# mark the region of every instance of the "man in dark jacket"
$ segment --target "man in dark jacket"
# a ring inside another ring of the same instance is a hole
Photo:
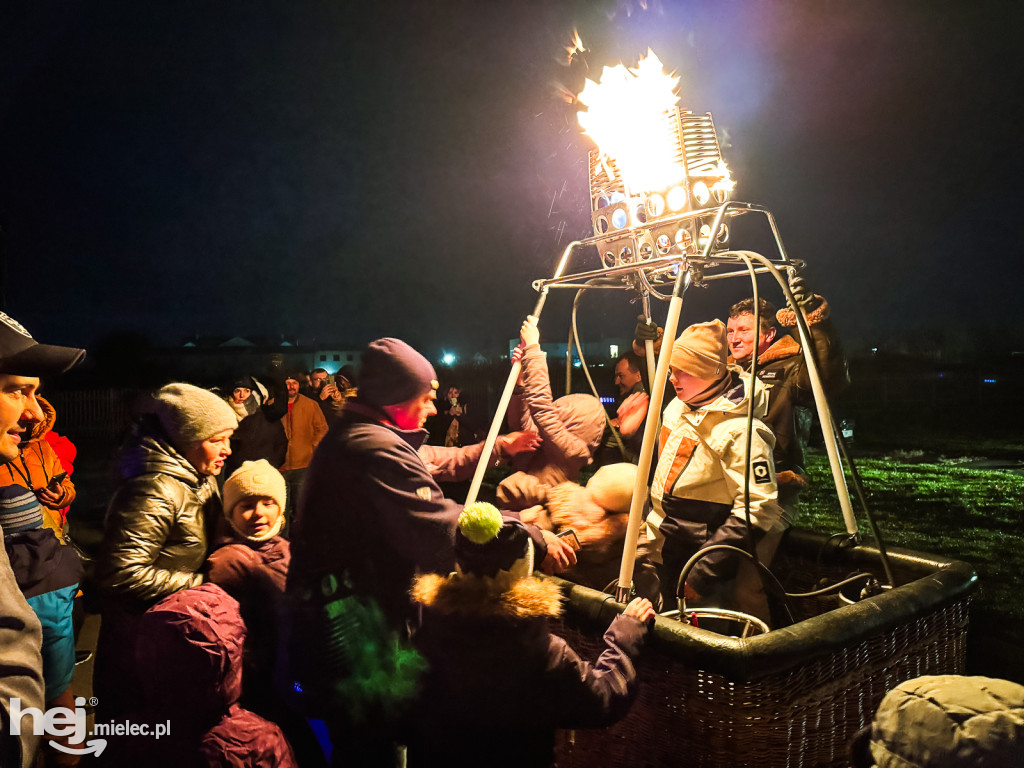
[[[801,346],[790,334],[779,332],[776,322],[787,329],[797,326],[796,312],[788,307],[777,312],[770,302],[761,298],[760,329],[755,335],[754,299],[747,299],[731,306],[727,328],[727,335],[732,361],[749,371],[754,348],[754,338],[758,337],[758,378],[765,386],[769,395],[768,411],[763,420],[775,435],[776,441],[773,453],[779,489],[779,501],[790,518],[794,515],[799,492],[807,484],[804,463],[804,450],[809,438],[814,399]],[[826,394],[839,393],[849,382],[847,363],[830,317],[830,307],[824,299],[808,290],[802,278],[796,277],[792,283],[794,297],[807,316],[813,350]]]
[[[22,712],[28,708],[45,709],[41,651],[42,635],[40,622],[20,590],[5,549],[0,555],[0,658],[4,659],[0,673],[0,766],[29,766],[33,761],[40,738],[32,732],[31,718],[22,721],[19,735],[11,733],[9,716],[12,699],[18,699]],[[18,459],[23,438],[35,424],[43,421],[44,415],[37,399],[41,376],[53,376],[65,372],[85,358],[85,350],[38,344],[22,325],[0,312],[0,464]],[[54,546],[54,537],[45,531],[42,543]]]
[[[641,448],[649,400],[640,367],[646,362],[631,351],[619,356],[614,369],[614,382],[617,392],[616,416],[605,429],[600,446],[593,463],[599,467],[621,462],[637,463]]]
[[[449,573],[454,566],[454,532],[462,506],[444,497],[436,480],[458,479],[467,466],[477,461],[482,447],[444,448],[423,446],[425,418],[435,413],[436,377],[432,365],[421,355],[399,339],[385,338],[372,342],[363,354],[358,397],[348,403],[338,423],[319,446],[310,466],[304,497],[300,500],[292,538],[292,561],[287,584],[288,594],[300,605],[314,595],[345,592],[366,598],[378,607],[388,627],[406,637],[415,615],[409,596],[409,587],[416,573]],[[344,748],[357,758],[351,764],[382,764],[395,734],[382,722],[374,733],[337,721],[328,723],[337,752]],[[538,560],[551,570],[576,562],[571,548],[552,534],[534,531],[538,545]],[[293,661],[302,662],[333,650],[322,646],[323,638],[298,636],[291,643]],[[510,440],[497,444],[499,455],[511,449]],[[330,659],[314,658],[313,663],[329,664]]]

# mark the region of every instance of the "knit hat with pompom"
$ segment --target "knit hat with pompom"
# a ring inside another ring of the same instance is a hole
[[[455,539],[455,553],[458,573],[462,575],[493,578],[501,576],[511,582],[531,575],[533,571],[534,552],[532,539],[523,524],[518,521],[505,519],[493,505],[483,502],[477,502],[466,507],[459,518]]]

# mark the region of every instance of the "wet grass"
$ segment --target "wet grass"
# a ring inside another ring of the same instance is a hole
[[[1012,645],[1024,648],[1024,564],[1024,477],[1006,469],[979,469],[959,465],[957,460],[932,459],[898,454],[858,458],[857,463],[866,495],[887,544],[963,560],[973,565],[978,574],[981,587],[971,614],[974,620]],[[800,526],[827,533],[843,531],[842,518],[826,457],[821,452],[809,456],[810,489],[802,495]],[[869,537],[870,531],[855,499],[854,505],[864,536]]]

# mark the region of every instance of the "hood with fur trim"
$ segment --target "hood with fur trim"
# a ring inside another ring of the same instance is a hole
[[[33,423],[28,428],[23,439],[23,444],[42,439],[47,433],[51,431],[55,423],[56,417],[56,413],[55,409],[48,401],[41,397],[37,396],[36,399],[43,413],[44,417],[42,421]]]
[[[503,589],[490,579],[453,575],[446,577],[435,574],[427,574],[416,579],[411,590],[413,599],[425,607],[442,614],[471,614],[477,616],[515,620],[559,617],[562,611],[562,592],[556,584],[532,576],[516,581],[507,589]]]

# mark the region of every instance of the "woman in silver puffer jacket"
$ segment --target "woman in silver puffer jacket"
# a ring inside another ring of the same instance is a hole
[[[230,436],[239,422],[233,410],[213,392],[179,382],[165,386],[151,398],[120,452],[121,481],[107,509],[104,538],[96,564],[96,576],[103,598],[102,620],[94,674],[94,690],[110,716],[133,705],[134,630],[138,617],[151,605],[176,591],[199,585],[204,579],[199,571],[207,556],[206,521],[219,518],[221,502],[216,480],[230,451]]]

